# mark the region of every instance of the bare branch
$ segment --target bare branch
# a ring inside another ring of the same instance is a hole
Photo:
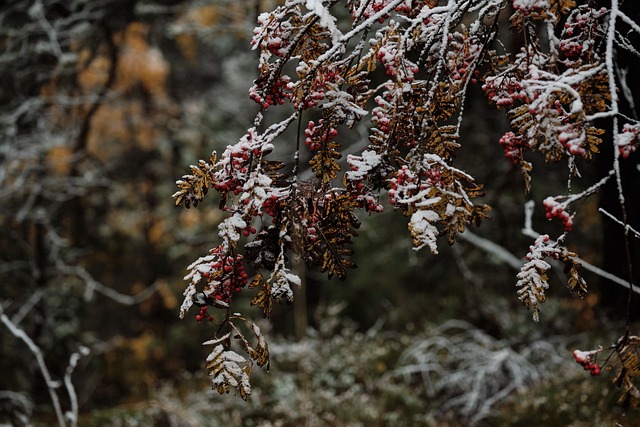
[[[45,381],[56,416],[59,427],[65,427],[66,424],[59,398],[56,391],[60,386],[60,382],[53,380],[45,363],[43,355],[40,349],[30,337],[20,328],[13,324],[13,322],[4,314],[4,310],[0,305],[0,320],[7,328],[11,334],[25,343],[35,358],[41,373]]]

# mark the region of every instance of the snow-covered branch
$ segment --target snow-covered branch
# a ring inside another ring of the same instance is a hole
[[[346,14],[336,11],[343,3],[324,0],[291,0],[259,16],[252,43],[260,52],[258,76],[248,94],[260,107],[251,129],[234,145],[228,146],[219,160],[202,161],[180,180],[175,204],[189,206],[190,199],[200,201],[209,188],[218,191],[225,217],[218,227],[221,243],[190,266],[180,317],[195,304],[205,310],[209,305],[222,310],[228,322],[235,293],[247,284],[258,292],[252,300],[268,317],[272,302],[291,301],[299,277],[292,274],[288,255],[344,280],[348,268],[353,268],[351,243],[359,226],[358,211],[373,214],[385,210],[384,198],[387,194],[393,210],[406,216],[414,249],[427,248],[436,255],[441,237],[453,245],[459,237],[519,271],[517,278],[518,297],[532,312],[536,321],[548,287],[548,273],[557,262],[563,263],[569,289],[582,298],[588,290],[578,268],[582,266],[608,279],[613,276],[581,260],[563,245],[578,224],[578,202],[602,190],[612,176],[616,179],[620,204],[624,213],[620,163],[633,155],[640,143],[640,123],[620,111],[619,92],[632,99],[615,59],[619,50],[635,51],[622,26],[638,33],[638,24],[622,11],[618,0],[612,0],[610,8],[596,8],[593,3],[551,2],[545,0],[413,2],[402,0],[357,0],[346,2]],[[504,150],[504,158],[522,172],[526,194],[537,179],[530,156],[540,156],[548,163],[565,163],[569,171],[568,195],[550,195],[543,200],[547,218],[560,220],[565,230],[556,240],[532,230],[533,202],[525,204],[524,234],[535,239],[524,261],[497,244],[468,231],[468,227],[489,218],[490,207],[477,201],[485,191],[474,175],[460,166],[456,151],[466,144],[461,132],[469,86],[479,84],[489,103],[506,112],[509,128],[497,142]],[[581,182],[587,190],[572,194],[575,180],[583,179],[578,169],[607,148],[615,152],[611,173],[595,182]],[[511,4],[510,29],[524,40],[522,47],[513,52],[501,37],[499,15]],[[216,389],[226,391],[244,381],[238,366],[233,376],[217,376]],[[286,118],[260,132],[266,110],[281,110]],[[297,123],[294,152],[278,149],[292,124]],[[368,130],[367,138],[343,136],[355,127]],[[216,360],[230,350],[224,339],[214,349]],[[608,127],[594,121],[605,118],[612,120],[613,135],[605,137]],[[249,283],[248,273],[236,266],[241,258],[255,273]],[[496,390],[498,400],[513,390]],[[636,230],[628,228],[626,215],[622,220],[626,233]],[[478,410],[477,401],[464,410]]]
[[[628,224],[625,224],[613,215],[605,210],[601,208],[599,208],[599,212],[603,214],[607,217],[634,234],[636,238],[640,238],[640,232],[636,230]]]
[[[77,352],[72,353],[63,380],[71,405],[70,411],[64,413],[57,390],[61,387],[60,381],[54,380],[45,362],[43,353],[36,343],[30,338],[26,332],[11,321],[0,304],[0,322],[2,322],[11,334],[23,342],[28,348],[35,359],[38,367],[44,379],[55,413],[58,425],[62,427],[71,426],[76,426],[78,419],[78,403],[75,388],[71,380],[71,376],[80,358],[88,354],[88,349],[81,346]]]

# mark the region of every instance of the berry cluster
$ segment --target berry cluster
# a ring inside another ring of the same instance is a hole
[[[481,89],[484,91],[490,102],[494,103],[499,108],[510,108],[516,101],[523,101],[527,99],[527,94],[520,80],[512,75],[500,75],[487,77]]]
[[[317,73],[309,89],[303,95],[301,100],[303,105],[300,105],[300,97],[297,97],[293,100],[295,109],[299,109],[300,107],[304,110],[315,107],[325,98],[325,91],[328,83],[335,83],[339,77],[335,71],[326,71],[326,70]],[[309,67],[303,67],[302,74],[309,72]]]
[[[296,217],[295,223],[300,226],[300,232],[299,236],[306,240],[304,244],[308,242],[315,242],[321,233],[321,223],[319,210],[324,209],[324,202],[321,198],[306,194],[304,202],[295,204],[293,211]],[[303,188],[302,192],[306,192],[308,190]]]
[[[575,129],[575,123],[569,123],[561,127],[561,131],[558,136],[558,141],[568,150],[570,154],[577,156],[582,156],[587,152],[583,146],[584,137],[579,129]]]
[[[232,177],[225,182],[217,182],[214,184],[214,188],[219,191],[223,193],[229,192],[233,192],[234,195],[238,195],[242,191],[242,187],[237,179]]]
[[[209,298],[229,304],[234,293],[239,293],[243,287],[247,284],[248,276],[244,270],[242,262],[243,256],[239,254],[235,256],[230,256],[222,257],[217,261],[210,263],[210,272],[205,272],[201,275],[209,280],[213,289],[209,294]],[[220,252],[221,247],[217,247],[213,252]],[[212,280],[216,281],[212,284]]]
[[[549,219],[557,218],[561,221],[564,227],[567,232],[571,231],[573,223],[573,218],[569,213],[565,211],[566,204],[557,202],[554,197],[547,197],[543,202],[546,212],[546,218]]]
[[[384,208],[381,203],[380,205],[379,199],[370,193],[365,193],[367,194],[362,194],[357,196],[356,200],[362,204],[364,208],[367,212],[374,212],[379,213],[383,212]]]
[[[390,203],[393,205],[397,204],[406,194],[408,190],[417,188],[414,183],[418,179],[414,172],[409,169],[405,164],[398,171],[396,177],[390,180],[391,187],[388,192],[390,199]]]
[[[532,101],[529,105],[529,114],[539,117],[540,121],[544,117],[553,119],[555,125],[559,127],[560,133],[565,133],[565,140],[562,144],[566,144],[567,140],[572,139],[570,134],[573,134],[575,140],[580,133],[580,129],[576,130],[576,123],[571,122],[572,116],[582,111],[583,107],[582,103],[579,98],[567,104],[562,102],[556,98],[557,93],[551,94],[539,92],[534,92],[534,96],[532,97]]]
[[[578,114],[583,108],[582,102],[578,99],[568,104],[562,102],[556,98],[555,94],[539,92],[535,92],[529,104],[529,114],[534,117],[540,123],[546,123],[545,127],[551,127],[556,135],[557,146],[561,145],[570,155],[577,156],[583,156],[588,152],[585,148],[585,135],[582,122],[575,120]]]
[[[338,133],[337,130],[330,126],[321,118],[316,125],[313,121],[309,121],[307,128],[304,132],[306,137],[305,139],[305,143],[311,151],[315,151],[319,150],[329,142],[333,140]]]
[[[274,55],[280,57],[285,57],[291,44],[291,37],[296,28],[289,20],[285,21],[278,20],[273,14],[263,13],[258,16],[258,25],[253,29],[254,35],[251,43],[254,47],[258,47],[263,51],[265,50]]]
[[[525,144],[523,142],[523,138],[514,134],[512,131],[506,133],[500,138],[499,143],[503,147],[504,151],[504,155],[510,162],[514,164],[518,164],[523,158],[523,149],[525,148]]]
[[[595,376],[600,374],[601,370],[600,366],[595,361],[591,361],[591,354],[597,354],[601,350],[596,350],[585,352],[580,350],[576,350],[572,353],[574,357],[579,364],[583,366],[584,370],[590,371],[591,375]]]
[[[303,219],[302,223],[306,230],[306,237],[307,241],[311,242],[315,242],[318,237],[317,232],[318,234],[318,230],[316,227],[317,221],[318,223],[318,218],[314,215],[308,215],[308,218]]]
[[[434,164],[423,170],[418,174],[411,170],[407,165],[403,165],[400,170],[398,170],[396,178],[390,180],[391,187],[388,192],[391,204],[395,205],[399,203],[406,203],[405,200],[421,199],[421,197],[415,197],[420,193],[437,186],[441,185],[441,171]],[[412,201],[410,205],[415,205],[416,201]]]
[[[396,79],[402,82],[411,82],[414,80],[414,76],[419,70],[418,66],[404,57],[398,50],[395,43],[390,43],[380,47],[377,54],[378,60],[384,65],[387,75]]]
[[[310,91],[306,94],[302,100],[302,104],[301,108],[304,110],[315,107],[325,98],[324,89],[317,90],[319,89],[315,89]],[[301,104],[297,101],[294,101],[294,109],[299,109]]]
[[[265,147],[261,147],[261,142],[255,133],[255,129],[251,128],[248,132],[237,144],[227,147],[217,165],[219,169],[216,173],[213,188],[223,193],[231,192],[236,195],[241,193],[249,171],[252,157],[256,157],[261,155]]]
[[[412,0],[405,0],[395,8],[395,12],[400,13],[410,13],[412,10]]]
[[[210,323],[214,321],[214,317],[208,313],[208,309],[207,306],[202,306],[199,313],[195,316],[195,320],[199,323],[203,320],[207,319]]]
[[[374,0],[367,3],[367,7],[361,12],[359,7],[358,2],[349,2],[351,7],[351,12],[353,20],[362,18],[367,19],[387,7],[391,0]],[[393,9],[397,13],[403,13],[407,14],[410,13],[412,9],[411,4],[411,0],[405,0]],[[384,15],[377,19],[378,23],[383,23],[390,15]],[[360,11],[361,16],[357,15]]]
[[[533,15],[538,15],[542,13],[549,8],[549,2],[546,0],[513,0],[513,6],[514,10],[521,12],[524,16]]]
[[[561,152],[563,147],[570,155],[577,156],[583,156],[587,154],[585,146],[586,135],[584,131],[584,122],[580,121],[583,110],[583,104],[580,99],[575,99],[570,102],[563,102],[558,98],[558,91],[547,91],[536,90],[528,100],[528,113],[535,119],[539,126],[553,129],[556,136],[552,149]],[[529,65],[529,75],[536,76],[540,71],[534,65]],[[547,150],[551,151],[548,147]]]
[[[475,58],[482,53],[482,45],[471,43],[467,33],[464,34],[457,32],[448,36],[449,46],[449,50],[447,54],[447,60],[451,79],[457,82],[465,80],[472,69]],[[477,83],[480,72],[474,69],[471,83]]]
[[[625,124],[623,127],[622,132],[618,134],[618,149],[621,156],[626,159],[637,149],[640,139],[640,124],[630,125],[632,124]]]
[[[367,185],[364,184],[363,179],[351,179],[347,180],[347,188],[356,202],[358,203],[358,207],[365,209],[368,212],[374,212],[378,213],[383,212],[384,208],[380,203],[378,197],[374,196]],[[357,170],[352,165],[352,172]]]
[[[582,53],[588,49],[588,45],[587,41],[582,41],[575,37],[574,38],[566,39],[561,40],[559,47],[562,52],[566,57],[571,58],[580,56]]]
[[[596,42],[594,35],[600,31],[602,27],[602,23],[598,22],[607,12],[606,8],[597,9],[593,9],[585,5],[574,10],[572,14],[565,24],[561,40],[559,46],[561,52],[570,60],[588,57],[588,55],[593,54]],[[570,65],[566,60],[565,65]]]
[[[372,181],[371,176],[376,174],[373,171],[381,164],[382,156],[371,150],[365,150],[360,156],[349,154],[347,160],[350,170],[345,173],[344,180],[348,190],[356,202],[358,202],[358,207],[363,208],[369,212],[383,212],[383,206],[379,203],[379,199],[371,192],[371,188],[365,184],[365,180]]]
[[[276,196],[272,195],[272,196],[268,198],[263,202],[262,207],[263,212],[274,218],[278,215],[280,208],[279,210],[278,203],[278,199]]]
[[[307,227],[307,239],[312,242],[315,242],[317,239],[317,234],[316,236],[317,230],[314,226],[309,226],[311,227]]]
[[[375,102],[377,103],[378,107],[373,108],[372,113],[372,123],[375,124],[380,131],[386,134],[389,130],[389,127],[391,123],[391,116],[389,113],[389,109],[391,108],[391,104],[385,100],[380,96],[375,97]]]
[[[420,188],[422,189],[431,187],[435,186],[441,182],[441,171],[434,167],[424,170],[422,175],[427,181],[423,181]]]
[[[249,89],[249,95],[251,99],[262,106],[265,110],[272,105],[282,105],[286,100],[291,98],[291,94],[290,92],[293,88],[293,84],[289,76],[283,75],[274,80],[268,85],[269,80],[265,78],[258,79],[254,85]]]
[[[243,235],[246,237],[252,234],[254,234],[258,231],[254,228],[255,227],[249,226],[244,230],[243,231]]]

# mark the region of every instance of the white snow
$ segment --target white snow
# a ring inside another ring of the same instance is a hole
[[[334,45],[339,44],[340,40],[343,36],[342,32],[336,27],[335,19],[324,5],[322,0],[307,0],[305,5],[307,9],[314,13],[320,18],[319,23],[322,26],[327,28],[331,34],[331,38]]]
[[[430,210],[419,210],[412,215],[409,223],[409,227],[414,241],[414,245],[413,249],[417,251],[426,246],[428,246],[431,252],[434,254],[438,254],[436,241],[438,236],[438,229],[431,223],[436,223],[440,218],[437,212]]]

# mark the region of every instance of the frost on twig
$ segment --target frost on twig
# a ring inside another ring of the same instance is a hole
[[[603,214],[611,220],[615,222],[633,234],[636,238],[640,239],[640,232],[629,225],[625,225],[625,224],[610,213],[603,209],[604,208],[599,208],[599,212]]]
[[[59,427],[76,426],[78,421],[78,402],[75,388],[71,380],[71,376],[80,358],[88,354],[89,350],[85,347],[80,347],[78,352],[73,352],[70,358],[63,381],[63,383],[67,392],[71,408],[64,413],[58,392],[62,382],[53,379],[44,359],[44,355],[38,345],[31,339],[27,333],[12,322],[6,315],[0,305],[0,320],[7,328],[11,334],[25,343],[36,360],[39,369],[44,379],[54,410]]]
[[[513,348],[503,340],[498,340],[469,324],[462,321],[453,320],[444,323],[433,330],[424,338],[417,341],[402,354],[398,362],[400,366],[391,373],[393,377],[415,378],[421,383],[430,398],[442,400],[442,410],[455,412],[457,419],[463,419],[470,425],[476,425],[492,413],[493,408],[512,395],[525,390],[531,385],[551,374],[555,368],[565,362],[564,356],[559,353],[557,346],[548,341],[536,341],[519,351]],[[540,363],[543,356],[545,363]]]

